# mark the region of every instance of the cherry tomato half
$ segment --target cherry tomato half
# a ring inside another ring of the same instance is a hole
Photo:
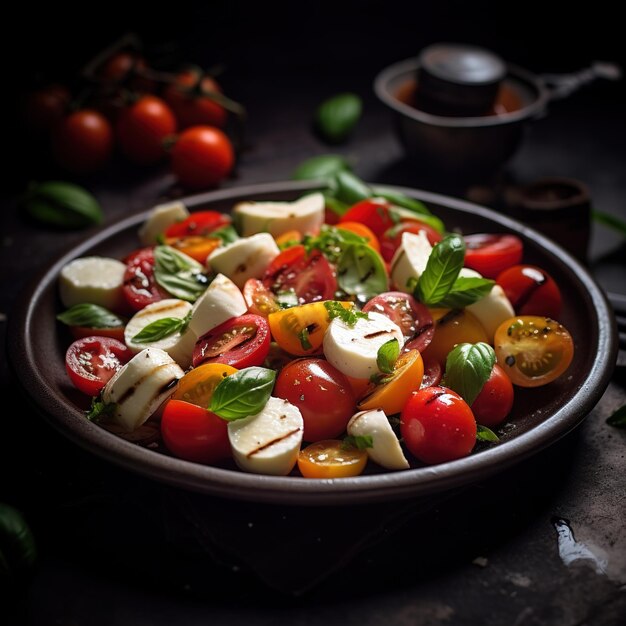
[[[166,229],[164,234],[167,237],[208,236],[210,233],[231,223],[231,218],[226,214],[215,211],[197,211],[182,221],[171,225]]]
[[[215,249],[221,245],[221,239],[217,237],[191,236],[183,237],[166,237],[164,242],[168,245],[182,252],[202,264],[205,264],[208,257]]]
[[[254,314],[267,318],[269,314],[278,311],[280,308],[273,293],[258,279],[251,278],[247,280],[244,285],[243,292],[244,299],[248,308],[248,312]]]
[[[117,371],[133,356],[130,350],[121,342],[115,339],[104,337],[93,336],[76,340],[68,348],[65,359],[66,369],[73,384],[82,392],[91,396],[96,396]]]
[[[409,399],[401,414],[401,433],[407,447],[412,454],[424,463],[435,464],[453,460],[469,455],[476,442],[477,425],[471,409],[461,397],[450,389],[439,386],[432,386],[420,390]]]
[[[337,288],[337,282],[334,270],[322,253],[318,250],[313,250],[308,256],[303,245],[295,245],[281,252],[269,265],[263,277],[263,284],[275,294],[287,291],[293,290],[301,304],[333,299]]]
[[[193,350],[193,366],[195,367],[201,363],[223,363],[239,369],[262,365],[269,351],[270,343],[270,334],[268,322],[261,316],[250,314],[247,314],[227,320],[208,332],[198,339]]]
[[[154,268],[155,262],[153,249],[149,247],[137,251],[131,255],[126,259],[127,267],[124,276],[124,281],[122,289],[123,296],[131,309],[135,311],[139,311],[148,305],[163,299],[164,293],[159,287],[154,276]]]
[[[340,478],[356,476],[362,473],[366,465],[368,456],[366,451],[344,445],[342,441],[336,440],[325,440],[311,444],[299,452],[298,467],[302,475],[306,478]]]
[[[165,445],[175,456],[189,461],[212,465],[231,456],[228,434],[227,422],[205,408],[180,400],[169,400],[164,407],[161,422],[161,432]]]
[[[386,230],[380,240],[380,251],[385,261],[390,262],[402,242],[402,236],[404,232],[408,232],[416,234],[424,230],[429,241],[432,246],[441,241],[442,237],[440,233],[428,224],[415,220],[404,220]]]
[[[513,384],[524,387],[534,387],[547,384],[559,377],[569,366],[573,358],[574,349],[572,337],[565,327],[550,318],[537,316],[519,316],[505,321],[497,329],[494,338],[494,344],[497,360]]]
[[[234,150],[229,139],[220,129],[209,126],[194,126],[183,131],[179,136],[171,151],[171,164],[172,170],[183,186],[195,189],[200,189],[215,186],[228,176],[233,168],[235,159]]]
[[[562,299],[560,291],[556,283],[548,273],[538,267],[529,265],[516,265],[498,274],[497,283],[501,286],[517,313],[521,315],[539,315],[559,319],[562,305]]]
[[[175,392],[172,394],[171,399],[180,400],[205,408],[208,407],[215,389],[222,379],[238,371],[238,370],[226,364],[216,363],[207,363],[190,370],[180,380]]]
[[[504,421],[512,409],[514,398],[514,392],[512,383],[502,368],[497,364],[495,364],[489,378],[472,404],[471,409],[478,424],[489,427],[497,426]]]
[[[151,95],[144,95],[131,105],[121,111],[117,120],[116,135],[121,150],[128,159],[138,164],[145,165],[153,164],[164,158],[166,153],[164,141],[175,134],[177,125],[175,117],[168,105],[158,97]]]
[[[376,296],[366,303],[363,308],[363,312],[377,312],[383,314],[400,327],[406,340],[403,351],[407,352],[413,349],[423,351],[432,340],[435,330],[433,318],[428,308],[409,294],[401,292],[386,292]]]
[[[505,269],[521,262],[523,251],[523,242],[518,236],[506,234],[472,234],[464,237],[466,245],[465,266],[478,272],[485,277],[494,279]]]
[[[355,398],[346,376],[322,358],[307,358],[293,361],[284,367],[278,375],[273,393],[277,397],[287,400],[300,409],[304,422],[304,440],[312,442],[336,437],[345,431],[348,422],[355,410]]]

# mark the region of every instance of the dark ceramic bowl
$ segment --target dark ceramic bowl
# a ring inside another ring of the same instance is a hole
[[[508,218],[476,205],[428,192],[400,189],[406,194],[423,201],[452,228],[459,228],[464,232],[512,232],[523,238],[525,245],[525,261],[545,268],[561,287],[564,303],[562,321],[574,336],[576,355],[572,365],[565,375],[550,385],[529,390],[517,389],[515,407],[498,445],[484,445],[467,458],[431,467],[419,467],[399,472],[379,472],[352,478],[325,480],[304,479],[298,476],[278,477],[249,474],[232,469],[209,467],[180,460],[126,441],[108,432],[85,418],[79,396],[71,386],[65,372],[64,354],[70,339],[54,318],[60,307],[57,294],[57,277],[62,267],[73,258],[95,254],[121,257],[137,246],[136,231],[148,213],[131,216],[100,231],[49,266],[23,294],[11,318],[9,333],[9,357],[16,375],[43,415],[55,428],[84,448],[119,465],[157,480],[188,489],[236,499],[291,504],[317,505],[358,503],[402,498],[446,490],[484,478],[520,461],[553,443],[580,423],[597,402],[608,384],[616,358],[617,340],[613,316],[603,293],[583,267],[559,247],[536,232]],[[189,209],[211,208],[227,212],[238,200],[292,200],[313,187],[310,183],[288,182],[259,185],[202,194],[185,199]]]

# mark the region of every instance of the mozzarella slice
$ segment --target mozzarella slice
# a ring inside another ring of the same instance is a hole
[[[207,263],[213,270],[229,277],[239,288],[243,288],[246,281],[250,278],[260,278],[269,264],[280,252],[275,240],[269,233],[260,233],[249,237],[242,238],[224,247],[218,248],[210,254]]]
[[[177,201],[169,203],[158,205],[153,208],[147,219],[138,231],[138,235],[141,242],[144,246],[153,245],[157,243],[158,236],[164,232],[170,225],[184,220],[189,216],[189,212],[182,202]]]
[[[253,473],[275,475],[287,475],[295,465],[302,440],[303,428],[303,419],[299,409],[286,400],[270,397],[264,409],[257,414],[246,418],[228,422],[228,434],[234,458],[240,468]]]
[[[332,320],[325,334],[323,342],[323,351],[328,361],[343,373],[354,378],[363,379],[369,379],[371,375],[379,372],[377,365],[377,356],[380,346],[393,338],[397,339],[401,347],[404,343],[404,339],[401,329],[387,317],[379,313],[369,312],[367,318],[359,318],[354,326],[349,326],[338,317]]]
[[[184,369],[188,368],[191,363],[193,350],[197,337],[188,327],[183,333],[177,332],[154,342],[138,343],[132,340],[135,336],[150,324],[165,318],[174,318],[183,319],[192,309],[192,305],[185,301],[177,299],[165,299],[149,305],[135,314],[129,321],[125,329],[125,343],[132,351],[136,353],[147,348],[156,348],[166,352]]]
[[[379,409],[357,412],[349,421],[347,427],[347,434],[353,436],[372,436],[373,446],[366,449],[369,458],[379,465],[387,469],[394,470],[409,469],[409,464],[404,454],[397,437],[392,428],[384,411]]]
[[[126,265],[116,259],[92,256],[76,259],[67,264],[61,271],[59,279],[60,296],[63,303],[68,308],[76,304],[87,303],[97,304],[111,310],[119,310],[123,305],[122,287]]]
[[[421,231],[417,234],[406,232],[403,233],[400,247],[396,251],[391,262],[390,274],[393,282],[398,290],[408,293],[412,293],[412,291],[408,286],[409,280],[413,278],[419,279],[424,271],[426,267],[429,257],[432,251],[432,247],[426,235],[425,231]]]
[[[484,328],[492,342],[497,329],[501,323],[515,315],[513,307],[502,288],[496,284],[488,294],[476,302],[466,307],[468,311],[474,314]],[[462,268],[460,272],[460,276],[465,277],[482,277],[479,273],[468,268]]]
[[[290,230],[297,230],[301,233],[317,233],[324,221],[325,202],[322,193],[314,193],[305,196],[294,202],[247,202],[236,205],[233,212],[243,236],[248,236],[262,232],[267,232],[276,237]]]
[[[204,334],[230,318],[242,315],[247,311],[247,306],[240,290],[231,280],[222,274],[218,274],[210,284],[206,290],[193,305],[192,314],[188,329],[198,338]]]
[[[102,392],[102,398],[105,403],[115,403],[115,409],[112,418],[130,433],[144,423],[175,390],[179,380],[185,374],[178,364],[164,351],[156,348],[147,348],[136,355],[113,376],[105,386]]]

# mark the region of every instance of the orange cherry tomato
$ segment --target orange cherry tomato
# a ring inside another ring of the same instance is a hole
[[[346,230],[366,239],[366,243],[375,250],[380,253],[380,244],[378,239],[374,233],[369,227],[362,223],[353,221],[345,221],[337,225],[338,230]]]
[[[314,354],[321,348],[324,336],[330,322],[327,311],[323,302],[315,302],[289,308],[269,314],[268,319],[272,335],[274,339],[282,349],[296,356],[304,356]],[[340,303],[347,309],[352,308],[353,304],[349,302]]]
[[[280,247],[293,242],[300,243],[302,240],[302,235],[299,231],[294,229],[295,230],[289,230],[281,234],[275,238],[276,244]]]
[[[221,239],[216,237],[189,236],[185,237],[166,237],[165,241],[167,245],[174,247],[199,262],[204,264],[209,255],[218,247],[221,245]]]
[[[311,444],[299,452],[298,467],[302,475],[306,478],[340,478],[357,476],[362,473],[366,465],[368,456],[366,451],[344,445],[341,440],[324,440]]]
[[[358,402],[357,410],[382,409],[388,416],[401,411],[411,395],[420,388],[424,373],[424,363],[418,350],[412,350],[399,357],[394,367],[394,371],[385,382],[376,386]]]
[[[208,363],[195,368],[191,370],[180,379],[177,389],[171,397],[174,400],[181,400],[206,408],[208,407],[215,388],[221,381],[225,377],[239,371],[236,369],[226,364],[212,363]]]
[[[435,325],[435,333],[432,341],[423,352],[424,358],[435,360],[445,366],[448,353],[459,343],[476,343],[480,342],[491,343],[483,327],[475,316],[467,310],[433,309],[431,311]]]
[[[496,330],[494,344],[497,360],[513,384],[524,387],[534,387],[548,384],[564,373],[573,359],[574,349],[572,337],[565,327],[548,317],[534,316],[518,316],[505,321]]]

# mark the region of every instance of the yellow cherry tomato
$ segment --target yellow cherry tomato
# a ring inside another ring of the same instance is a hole
[[[208,363],[197,367],[191,370],[180,379],[178,386],[171,399],[178,400],[182,400],[207,409],[215,388],[225,377],[239,371],[233,367],[225,364],[213,363]]]
[[[221,239],[214,237],[209,237],[193,235],[192,236],[172,237],[165,237],[166,244],[177,249],[201,263],[204,264],[209,256],[215,249],[221,245]]]
[[[448,353],[459,343],[474,343],[483,342],[491,344],[491,340],[487,335],[482,325],[474,315],[465,309],[430,309],[435,325],[435,333],[431,342],[424,351],[423,355],[426,360],[435,360],[445,366]]]
[[[293,355],[304,356],[316,353],[321,347],[325,333],[330,323],[327,311],[323,302],[315,302],[289,308],[270,314],[268,320],[273,338],[282,349]],[[344,308],[349,309],[354,305],[350,302],[341,302]]]
[[[422,358],[418,350],[412,350],[399,356],[394,367],[394,372],[381,384],[376,386],[357,403],[358,410],[381,409],[388,415],[401,412],[412,393],[419,390],[424,374],[424,367]]]
[[[496,330],[494,341],[495,350],[498,363],[516,386],[535,387],[552,382],[568,368],[573,358],[574,349],[572,337],[565,327],[550,318],[539,316],[518,316],[505,321]]]
[[[361,475],[366,465],[368,456],[366,451],[350,446],[345,446],[341,440],[323,440],[312,444],[301,450],[298,457],[298,467],[302,475],[306,478],[341,478]]]

